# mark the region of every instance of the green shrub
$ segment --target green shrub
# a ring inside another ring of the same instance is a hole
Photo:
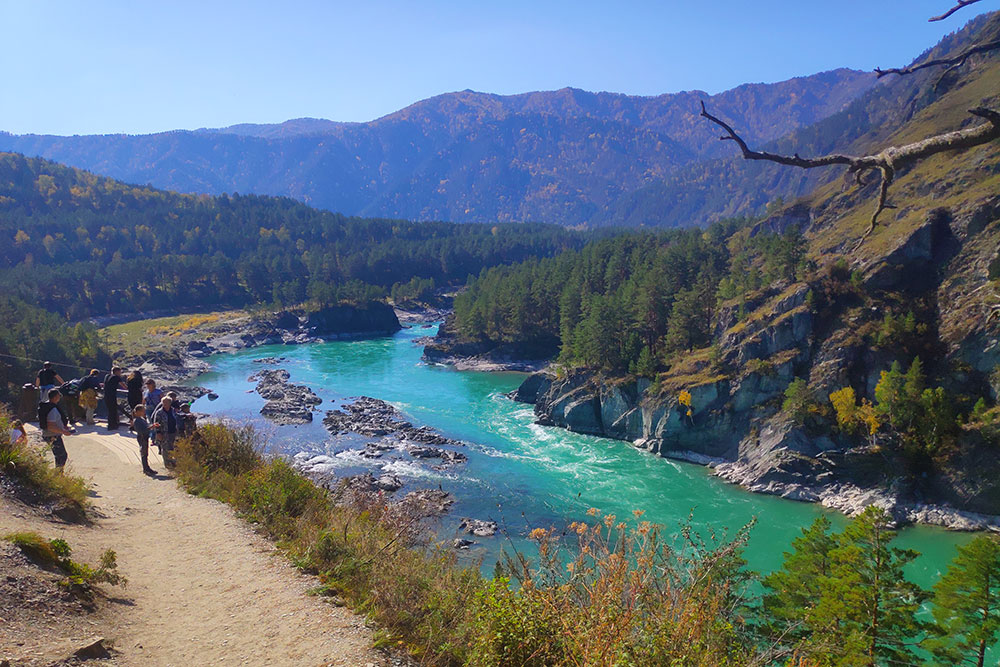
[[[264,524],[268,529],[283,537],[289,535],[293,528],[294,520],[302,516],[311,503],[321,502],[325,494],[310,481],[297,472],[284,459],[276,458],[264,465],[251,471],[247,476],[238,501],[239,506],[251,520]]]
[[[264,460],[260,453],[261,443],[259,434],[250,426],[236,427],[214,423],[202,425],[193,435],[178,441],[176,449],[177,469],[179,479],[188,491],[194,494],[229,502],[238,498],[242,490],[242,476],[263,464]]]
[[[474,603],[474,643],[472,647],[472,659],[469,664],[479,667],[503,667],[507,665],[522,665],[526,667],[543,667],[570,661],[560,640],[560,626],[551,618],[541,599],[530,593],[524,594],[511,590],[508,578],[496,578],[486,583],[485,587],[476,595]]]
[[[42,502],[59,502],[81,519],[85,517],[85,511],[88,505],[88,488],[84,479],[56,468],[39,448],[29,445],[17,445],[10,440],[11,417],[4,407],[0,404],[0,477],[5,476],[16,479],[18,483],[32,490]]]
[[[3,539],[17,546],[30,558],[43,567],[61,570],[67,577],[61,584],[75,592],[89,595],[94,585],[104,583],[126,587],[127,579],[118,572],[116,552],[110,549],[103,551],[97,568],[71,559],[72,551],[68,543],[59,537],[48,541],[36,532],[26,531],[6,535]]]

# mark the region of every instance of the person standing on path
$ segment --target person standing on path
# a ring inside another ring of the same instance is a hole
[[[54,456],[56,468],[62,471],[68,458],[68,454],[63,441],[63,436],[75,433],[72,429],[67,428],[63,421],[62,413],[58,408],[58,404],[61,398],[61,392],[54,388],[49,390],[47,396],[48,400],[39,405],[39,423],[43,430],[43,440],[49,444]]]
[[[133,431],[134,408],[143,402],[143,378],[141,372],[137,370],[133,370],[128,376],[126,381],[127,393],[127,401],[129,408],[130,423],[129,428]]]
[[[122,367],[114,367],[111,372],[104,378],[104,400],[107,411],[107,427],[109,431],[116,431],[119,427],[119,418],[118,391],[123,388]]]
[[[39,390],[40,394],[39,403],[48,400],[48,392],[52,389],[65,383],[64,381],[53,368],[53,364],[49,361],[45,361],[42,368],[38,372],[36,376],[35,383]]]
[[[94,415],[98,406],[98,396],[97,392],[101,389],[101,384],[98,369],[92,369],[87,377],[82,380],[79,387],[80,391],[79,405],[85,410],[85,419],[86,423],[91,425],[95,424]]]
[[[133,410],[133,427],[140,449],[141,460],[143,473],[149,476],[157,475],[157,471],[151,468],[148,463],[148,457],[150,426],[145,417],[145,406],[139,403]]]
[[[166,467],[171,468],[175,465],[172,456],[173,446],[177,436],[178,426],[178,418],[173,409],[173,401],[170,397],[166,396],[162,398],[160,406],[153,413],[151,418],[154,425],[155,439]]]
[[[164,395],[163,391],[156,386],[156,382],[151,378],[146,380],[145,384],[146,388],[143,401],[146,414],[151,417],[159,406]],[[154,429],[151,435],[151,441],[155,446],[160,447],[156,442]]]

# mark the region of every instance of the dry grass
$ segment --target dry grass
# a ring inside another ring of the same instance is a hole
[[[246,311],[226,311],[195,314],[189,314],[134,321],[106,327],[100,330],[115,358],[137,356],[141,356],[147,353],[174,349],[183,338],[190,337],[195,332],[209,329],[215,325],[223,325],[246,317]]]
[[[9,413],[0,405],[0,476],[13,478],[39,501],[59,503],[69,510],[69,514],[83,518],[88,504],[88,488],[85,480],[77,476],[67,474],[55,467],[40,449],[29,444],[19,445],[11,442],[10,435],[11,419]]]

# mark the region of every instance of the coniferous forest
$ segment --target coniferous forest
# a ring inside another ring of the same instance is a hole
[[[39,159],[6,153],[0,156],[0,239],[0,287],[5,293],[75,320],[97,315],[159,309],[248,305],[355,302],[387,297],[393,287],[423,278],[444,286],[477,273],[484,267],[552,254],[581,244],[581,236],[554,225],[528,224],[467,225],[348,217],[314,209],[289,199],[257,196],[193,196],[128,185]]]

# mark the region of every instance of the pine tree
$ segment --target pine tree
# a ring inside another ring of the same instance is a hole
[[[983,667],[987,648],[996,643],[1000,635],[1000,540],[993,536],[980,535],[967,544],[958,548],[958,554],[949,566],[948,570],[935,585],[933,593],[934,636],[925,643],[935,656],[951,664],[971,664]]]
[[[902,404],[899,409],[901,413],[900,418],[902,428],[907,430],[912,428],[918,416],[918,410],[926,384],[926,380],[920,358],[915,357],[904,377],[902,395]]]
[[[891,425],[898,429],[902,427],[904,416],[906,412],[904,387],[906,380],[898,361],[894,361],[888,371],[882,371],[880,379],[874,391],[878,414],[887,418]]]
[[[772,635],[783,636],[785,641],[801,642],[810,638],[821,639],[813,615],[831,571],[830,553],[836,544],[834,537],[830,534],[831,522],[821,515],[792,542],[792,551],[784,553],[783,568],[764,578],[763,584],[768,591],[763,598],[763,609],[769,625],[768,630]],[[822,646],[814,646],[813,650],[822,650]]]
[[[863,665],[914,664],[918,662],[914,649],[918,637],[924,629],[916,614],[927,594],[906,578],[902,568],[919,555],[916,551],[894,548],[889,545],[897,534],[889,528],[890,517],[883,509],[869,505],[837,538],[837,546],[829,552],[831,574],[823,580],[821,597],[814,611],[812,625],[825,628],[841,653],[839,664]]]

